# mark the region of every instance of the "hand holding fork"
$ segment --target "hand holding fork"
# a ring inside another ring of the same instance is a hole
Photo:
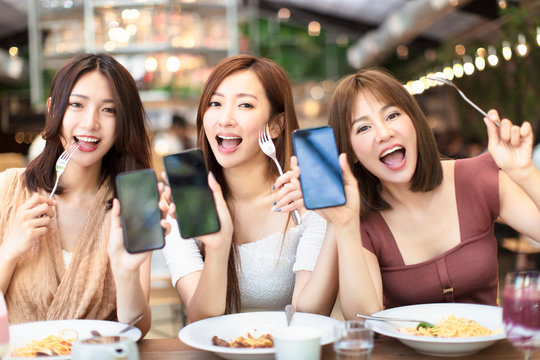
[[[281,166],[277,160],[276,155],[276,151],[275,146],[270,135],[269,130],[266,123],[261,129],[259,133],[258,143],[263,152],[274,161],[278,170],[280,175],[284,175]],[[302,220],[298,210],[293,210],[292,217],[296,225],[301,224]]]

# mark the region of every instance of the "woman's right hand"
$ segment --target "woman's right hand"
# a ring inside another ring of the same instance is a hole
[[[342,153],[339,157],[339,161],[342,171],[344,187],[347,202],[340,206],[325,208],[316,210],[316,212],[328,222],[333,224],[342,226],[348,224],[352,221],[356,223],[359,222],[360,206],[360,198],[357,181],[350,168],[348,163],[346,154]]]
[[[54,211],[55,201],[45,196],[40,195],[36,193],[31,197],[17,210],[12,226],[10,226],[10,231],[7,235],[2,246],[2,251],[14,258],[18,258],[33,247],[38,245],[39,241],[47,232],[52,219],[54,216]]]
[[[212,250],[222,250],[228,253],[230,249],[232,239],[233,229],[232,219],[226,202],[223,196],[222,190],[220,185],[217,181],[211,171],[208,175],[208,182],[209,186],[212,191],[214,200],[220,223],[220,229],[218,232],[198,237],[203,243],[205,247],[205,252]]]

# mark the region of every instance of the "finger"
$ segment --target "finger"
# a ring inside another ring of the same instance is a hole
[[[290,182],[290,180],[294,175],[294,173],[290,171],[287,171],[282,175],[277,178],[274,184],[273,189],[275,190],[279,190],[285,185]]]
[[[39,195],[38,194],[34,194],[23,204],[22,208],[25,209],[31,209],[42,203],[42,202]]]
[[[508,143],[511,139],[511,135],[512,123],[507,119],[503,119],[500,124],[501,124],[500,133],[500,139],[504,142]]]
[[[167,235],[170,233],[171,229],[171,224],[167,221],[165,219],[161,219],[160,221],[160,225],[161,225],[164,231],[164,234]]]
[[[486,126],[488,135],[488,148],[492,148],[498,143],[500,138],[500,134],[498,129],[490,119],[486,118],[483,118],[484,122]]]
[[[223,195],[221,187],[215,178],[212,172],[209,172],[208,177],[208,182],[209,186],[212,191],[215,203],[218,210],[219,216],[223,215],[222,211],[224,211],[224,209],[228,209],[225,201]]]
[[[278,202],[275,207],[274,205],[273,211],[278,212],[289,212],[295,210],[302,209],[300,208],[304,207],[304,202],[302,197],[295,196],[291,196],[291,197],[284,198],[281,202]]]
[[[111,211],[111,229],[121,227],[121,225],[122,227],[120,213],[121,215],[121,208],[119,200],[115,198],[114,200],[113,198],[113,205]]]
[[[339,155],[339,161],[341,169],[342,169],[342,173],[344,184],[351,184],[356,183],[356,180],[353,174],[348,162],[347,155],[343,153]]]
[[[533,136],[533,132],[531,124],[527,121],[525,121],[522,125],[520,129],[520,133],[521,137],[526,138]]]
[[[521,140],[520,132],[521,134],[520,127],[515,125],[511,127],[511,137],[510,142],[511,146],[516,147],[520,146]]]
[[[162,171],[161,174],[162,180],[164,184],[168,185],[168,179],[167,175],[165,171]]]

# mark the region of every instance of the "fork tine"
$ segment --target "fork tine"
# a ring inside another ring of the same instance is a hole
[[[65,160],[69,159],[78,148],[80,146],[76,142],[71,145],[62,153],[60,157]]]

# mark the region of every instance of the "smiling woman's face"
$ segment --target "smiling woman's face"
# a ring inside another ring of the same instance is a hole
[[[356,95],[352,113],[352,117],[350,137],[351,144],[357,159],[363,164],[366,169],[379,178],[381,182],[406,183],[410,182],[415,171],[417,158],[416,132],[412,121],[405,111],[394,105],[383,103],[370,94],[361,92]]]
[[[90,166],[97,163],[101,164],[101,160],[114,144],[116,124],[116,107],[109,82],[105,76],[98,71],[92,71],[81,76],[72,89],[62,123],[62,141],[64,148],[75,141],[79,143],[79,150],[74,153],[72,160],[83,166]]]
[[[270,104],[264,88],[255,73],[249,70],[234,72],[223,80],[210,99],[209,107],[204,114],[203,123],[205,134],[216,159],[223,168],[230,168],[243,164],[256,156],[264,156],[260,150],[258,143],[259,130],[270,118]]]

